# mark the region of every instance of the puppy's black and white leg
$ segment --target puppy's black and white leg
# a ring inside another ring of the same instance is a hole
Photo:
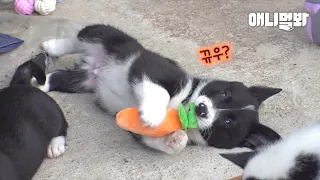
[[[93,91],[96,86],[96,80],[94,76],[95,75],[89,75],[88,71],[78,68],[76,68],[72,70],[62,70],[62,69],[54,71],[46,75],[46,81],[44,85],[41,85],[37,87],[44,92],[55,91],[70,93],[89,93]]]
[[[78,53],[82,52],[81,43],[82,42],[79,42],[77,38],[71,38],[67,39],[51,39],[43,42],[42,45],[43,48],[50,56],[55,57],[64,56],[62,55],[69,54]]]
[[[139,103],[139,113],[140,117],[144,123],[145,126],[154,127],[156,127],[161,124],[164,119],[166,115],[167,107],[169,103],[170,99],[170,95],[169,95],[168,91],[161,86],[153,82],[149,78],[145,77],[139,82],[135,84],[133,88],[135,94],[138,99]]]
[[[54,158],[58,157],[64,153],[66,149],[65,144],[66,146],[66,136],[61,135],[61,136],[54,137],[51,141],[48,147],[47,154],[48,158]]]
[[[156,127],[161,124],[164,119],[166,115],[168,105],[170,100],[170,96],[167,90],[162,87],[146,77],[144,77],[140,82],[136,83],[135,82],[134,91],[139,101],[139,111],[140,117],[146,126],[152,127]],[[141,136],[140,142],[151,148],[164,152],[168,154],[174,154],[178,153],[183,150],[186,146],[188,140],[188,136],[183,130],[179,130],[169,135],[162,137],[157,138]]]
[[[66,138],[67,134],[68,124],[65,119],[64,116],[60,116],[62,117],[61,127],[56,136],[52,138],[48,146],[47,153],[48,158],[56,158],[60,156],[65,152],[66,148]]]
[[[173,133],[163,137],[158,137],[156,138],[143,136],[140,140],[141,142],[142,143],[149,147],[166,153],[171,155],[176,154],[182,151],[186,146],[188,141],[188,137],[185,131],[181,130],[180,130],[173,132]]]

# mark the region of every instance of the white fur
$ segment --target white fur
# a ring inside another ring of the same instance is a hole
[[[128,71],[130,64],[120,65],[109,63],[102,71],[98,76],[97,83],[96,94],[96,98],[100,100],[102,104],[111,114],[115,114],[120,111],[126,108],[133,107],[137,107],[138,103],[133,94],[130,90],[130,85],[127,81],[127,77]],[[135,60],[136,56],[133,56],[131,58]]]
[[[34,78],[31,79],[31,82],[32,86],[38,87],[38,88],[44,92],[49,92],[50,88],[50,83],[49,83],[50,81],[49,80],[52,73],[50,73],[46,75],[46,81],[44,85],[40,85],[38,84],[36,79]]]
[[[194,143],[198,145],[205,146],[207,145],[207,143],[202,136],[198,129],[188,129],[187,134],[189,139],[189,143],[193,142]]]
[[[188,137],[186,133],[182,130],[178,130],[171,134],[163,137],[155,138],[149,137],[145,137],[143,138],[143,142],[147,145],[154,148],[167,153],[168,154],[176,154],[182,151],[186,146],[188,141]]]
[[[207,116],[206,118],[197,117],[198,121],[198,125],[200,129],[205,129],[212,126],[212,125],[215,120],[217,115],[217,111],[213,104],[211,100],[205,96],[200,96],[196,99],[195,104],[195,106],[198,106],[200,103],[204,103],[207,107],[208,111]]]
[[[74,39],[51,39],[47,41],[44,41],[42,44],[43,49],[51,56],[53,57],[57,57],[61,56],[65,54],[69,54],[76,53],[81,51],[81,46],[77,45],[79,44],[78,40]]]
[[[64,153],[66,148],[65,147],[65,137],[63,136],[60,136],[53,138],[50,143],[48,147],[48,149],[47,154],[49,158],[55,158],[63,154]]]
[[[293,133],[287,137],[275,144],[265,148],[261,150],[258,155],[254,156],[248,163],[244,170],[243,179],[245,179],[250,176],[253,176],[260,179],[278,179],[282,178],[286,179],[288,175],[289,170],[295,165],[295,158],[302,153],[310,153],[318,155],[320,158],[320,124],[318,123],[306,127]]]
[[[252,110],[253,111],[257,111],[257,110],[254,105],[250,105],[243,107],[240,109]]]
[[[38,87],[39,83],[38,85],[38,82],[35,77],[32,77],[30,81],[31,85],[35,87]]]
[[[82,59],[87,63],[86,65],[82,65],[81,68],[90,72],[93,72],[97,67],[101,67],[107,64],[108,63],[114,62],[115,58],[112,56],[107,54],[105,51],[104,47],[100,44],[92,44],[85,42],[81,42],[80,44],[81,48],[76,48],[79,49],[84,49],[81,55],[81,59]]]
[[[189,102],[195,102],[196,100],[199,96],[201,91],[208,83],[207,81],[201,81],[198,85],[197,87],[190,98]]]
[[[187,83],[181,90],[181,91],[171,98],[169,104],[168,103],[168,108],[177,109],[178,109],[178,108],[180,104],[184,99],[188,97],[189,94],[192,89],[192,79],[190,78]]]
[[[130,90],[130,86],[127,80],[128,76],[128,72],[132,62],[140,56],[140,53],[138,52],[127,57],[126,64],[116,64],[113,56],[106,55],[104,48],[101,45],[84,43],[83,46],[86,50],[84,54],[80,57],[89,64],[81,68],[87,70],[93,74],[91,78],[96,77],[96,99],[99,99],[100,103],[104,107],[108,110],[110,114],[115,114],[120,111],[126,108],[133,107],[137,107],[138,103],[133,94]],[[93,80],[89,78],[84,84],[85,86],[89,86],[91,87]]]
[[[152,82],[152,81],[145,77],[143,80],[134,87],[135,94],[136,94],[139,100],[139,110],[141,114],[140,117],[143,122],[144,120],[144,125],[151,127],[156,127],[160,125],[163,121],[166,115],[167,111],[168,104],[170,100],[170,96],[166,89],[165,89],[159,85]]]

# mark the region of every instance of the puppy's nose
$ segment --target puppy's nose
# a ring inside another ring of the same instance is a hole
[[[197,116],[203,117],[203,118],[207,116],[208,111],[207,107],[204,103],[200,103],[197,107],[196,105],[195,111]]]

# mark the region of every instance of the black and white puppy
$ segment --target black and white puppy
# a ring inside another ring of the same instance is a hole
[[[255,151],[239,153],[237,154],[220,154],[225,158],[244,169],[242,180],[320,180],[320,123],[310,125],[295,132],[273,144],[268,145],[260,148]]]
[[[30,180],[35,174],[46,157],[52,158],[57,157],[65,152],[65,139],[67,132],[68,125],[60,108],[56,102],[49,96],[37,88],[30,86],[30,79],[34,76],[40,84],[44,84],[46,80],[46,76],[43,70],[34,61],[27,61],[18,67],[11,81],[10,86],[0,90],[0,180]]]
[[[203,145],[213,146],[219,148],[249,147],[254,148],[269,141],[277,140],[281,137],[271,129],[259,123],[258,118],[258,110],[261,103],[268,98],[280,92],[280,88],[259,87],[255,86],[248,88],[241,82],[206,79],[194,77],[185,72],[176,62],[144,48],[136,39],[111,26],[98,24],[85,27],[79,31],[76,38],[54,39],[43,42],[42,46],[50,56],[57,57],[67,54],[80,53],[80,62],[71,70],[57,70],[48,74],[46,84],[38,87],[45,92],[52,91],[75,93],[95,92],[96,102],[110,114],[114,115],[118,112],[129,107],[139,107],[140,116],[145,125],[151,127],[157,127],[165,117],[167,108],[177,108],[180,103],[186,105],[190,102],[194,102],[196,106],[196,111],[199,129],[188,131],[187,135],[183,130],[177,131],[167,136],[159,138],[143,137],[135,135],[138,140],[149,147],[171,154],[177,153],[184,149],[188,142]]]

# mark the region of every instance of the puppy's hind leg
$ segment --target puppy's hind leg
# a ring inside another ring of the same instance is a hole
[[[67,131],[68,125],[64,117],[63,116],[63,121],[61,125],[61,128],[57,136],[52,138],[49,145],[47,150],[47,154],[48,158],[54,158],[58,157],[64,153],[66,149],[66,141]]]
[[[15,165],[11,159],[12,158],[9,158],[7,154],[5,154],[0,151],[0,180],[18,180],[20,179],[18,173],[17,173]]]
[[[67,54],[71,54],[83,52],[82,51],[81,41],[80,43],[77,38],[70,38],[68,39],[52,39],[45,41],[42,43],[42,47],[49,55],[53,57],[58,57]]]
[[[188,141],[188,137],[186,133],[182,130],[180,130],[173,132],[173,133],[163,137],[159,137],[155,138],[151,137],[144,137],[146,136],[141,137],[140,142],[151,148],[164,152],[171,155],[176,154],[182,151],[186,146]]]
[[[37,87],[44,92],[56,91],[70,93],[92,93],[94,90],[96,86],[97,80],[96,80],[94,75],[90,75],[88,71],[78,68],[76,68],[72,70],[68,69],[69,70],[62,70],[62,69],[54,71],[46,75],[46,81],[44,85],[41,85]]]

